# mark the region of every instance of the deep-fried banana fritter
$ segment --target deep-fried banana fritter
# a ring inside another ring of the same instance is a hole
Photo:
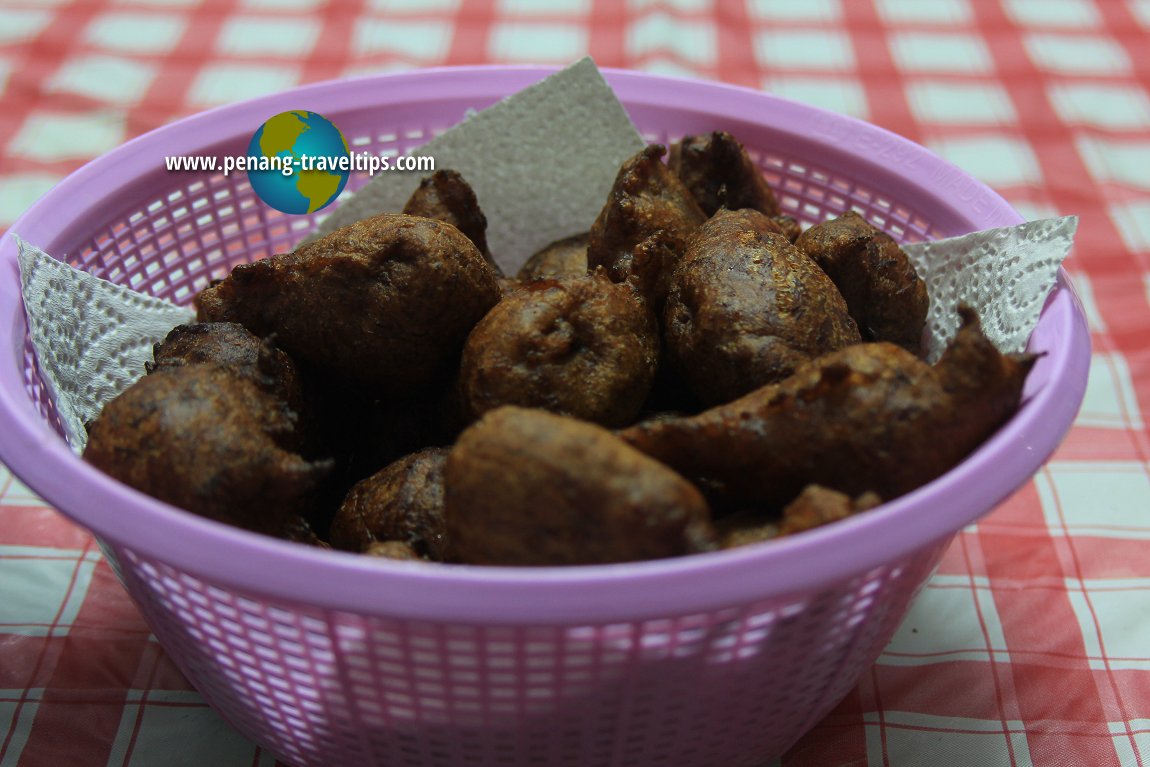
[[[493,268],[498,268],[489,250],[486,237],[487,220],[480,207],[473,189],[458,171],[442,168],[422,180],[420,185],[408,200],[403,209],[403,213],[442,221],[453,225],[473,242],[480,253]]]
[[[588,274],[587,253],[589,233],[585,232],[552,242],[534,254],[526,261],[517,274],[517,279],[524,282],[540,279],[560,279]]]
[[[291,252],[236,267],[226,279],[200,293],[197,302],[200,320],[238,322],[262,337],[275,332],[276,343],[296,360],[380,396],[413,396],[449,376],[469,331],[500,297],[497,275],[466,236],[452,225],[430,219],[400,214],[384,214],[349,225]]]
[[[882,502],[878,495],[872,492],[865,492],[853,498],[845,494],[813,483],[804,488],[797,497],[783,509],[782,519],[779,529],[780,535],[788,535],[812,529],[876,507]]]
[[[261,388],[278,397],[293,411],[303,417],[305,399],[304,388],[294,361],[285,353],[276,347],[272,339],[261,339],[238,323],[223,322],[219,323],[196,323],[178,326],[168,333],[164,340],[153,347],[153,361],[145,364],[147,372],[190,365],[213,365],[251,381]]]
[[[667,150],[661,145],[651,145],[624,162],[620,168],[606,202],[590,230],[587,257],[589,268],[604,266],[613,281],[622,282],[632,276],[631,264],[635,247],[659,232],[680,251],[688,236],[707,218],[679,178],[660,160]]]
[[[576,278],[528,282],[506,297],[477,324],[464,346],[459,378],[459,391],[465,417],[470,420],[503,405],[537,407],[609,426],[621,426],[634,420],[650,390],[658,363],[660,346],[656,317],[629,285],[612,283],[600,269],[591,274]]]
[[[878,506],[882,501],[875,493],[867,492],[855,497],[815,484],[805,486],[797,497],[784,507],[780,516],[766,515],[756,510],[745,510],[724,516],[716,523],[723,549],[770,540],[804,531],[847,518],[852,515]]]
[[[624,440],[686,476],[721,490],[720,505],[730,509],[757,508],[776,514],[808,484],[816,483],[852,496],[871,491],[888,500],[903,495],[949,470],[986,439],[1016,410],[1033,355],[1001,354],[982,333],[974,310],[963,308],[963,325],[938,363],[933,367],[900,347],[884,342],[852,345],[805,364],[789,378],[692,417],[663,419],[639,424],[619,433]]]
[[[303,516],[296,515],[288,518],[281,533],[281,537],[290,541],[323,549],[331,549],[330,544],[318,536],[313,527]]]
[[[586,422],[537,410],[505,407],[489,413],[463,433],[449,454],[446,470],[446,513],[448,534],[457,557],[463,563],[499,565],[551,565],[607,563],[661,558],[708,550],[716,546],[707,506],[697,489],[672,470],[625,444],[609,431]]]
[[[669,360],[706,404],[725,402],[791,374],[802,362],[859,341],[858,331],[837,288],[813,261],[791,244],[771,220],[756,210],[719,211],[691,237],[686,253],[672,274],[664,315],[664,334]]]
[[[780,209],[774,194],[762,173],[750,158],[745,149],[731,134],[724,131],[715,131],[709,134],[686,136],[672,146],[668,165],[675,172],[707,215],[711,216],[721,209],[735,210],[747,208],[757,210],[768,216],[780,216]]]
[[[281,401],[248,380],[211,365],[189,365],[185,367],[165,367],[143,377],[106,405],[99,417],[89,427],[89,440],[83,457],[102,471],[153,497],[205,517],[276,536],[284,535],[290,520],[304,513],[318,484],[331,469],[330,461],[310,462],[283,446],[294,440],[296,417]]]
[[[386,559],[405,561],[422,561],[423,559],[416,550],[408,544],[401,541],[388,540],[375,542],[371,544],[361,553],[368,556]]]
[[[392,541],[402,543],[422,557],[436,561],[444,561],[448,555],[444,516],[444,485],[443,472],[448,450],[442,448],[429,448],[402,458],[356,484],[348,494],[332,522],[330,530],[331,542],[336,548],[365,553],[373,544]]]
[[[770,218],[779,228],[781,232],[790,242],[795,243],[801,235],[803,230],[800,223],[794,218],[788,215],[777,215]]]
[[[832,280],[843,295],[865,341],[889,341],[921,356],[923,350],[922,338],[930,301],[924,282],[918,275],[907,256],[890,236],[872,226],[856,212],[849,211],[838,218],[810,227],[796,240],[796,246],[814,260]]]

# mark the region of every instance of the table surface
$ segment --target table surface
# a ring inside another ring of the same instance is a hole
[[[448,64],[567,63],[589,52],[600,65],[697,76],[751,86],[872,121],[934,150],[990,184],[1028,218],[1077,213],[1082,225],[1067,268],[1087,310],[1094,349],[1085,403],[1064,444],[1032,481],[985,519],[958,535],[897,636],[847,699],[782,759],[783,765],[1150,765],[1150,437],[1140,407],[1150,404],[1150,0],[746,0],[554,0],[153,0],[4,1],[0,6],[0,233],[49,188],[79,165],[138,134],[205,108],[311,82],[360,73]],[[61,517],[0,466],[0,765],[263,765],[276,760],[222,723],[172,666],[87,534]]]

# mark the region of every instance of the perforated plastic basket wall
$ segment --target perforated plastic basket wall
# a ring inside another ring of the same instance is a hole
[[[1013,420],[959,467],[929,485],[865,515],[781,541],[677,560],[576,568],[502,569],[382,561],[275,541],[196,518],[127,489],[81,462],[63,441],[26,336],[11,237],[0,246],[0,430],[0,456],[28,485],[100,537],[160,641],[204,696],[238,729],[292,763],[315,765],[761,765],[779,754],[839,701],[882,649],[955,532],[988,511],[1031,476],[1064,435],[1082,398],[1088,357],[1087,335],[1078,304],[1063,281],[1047,304],[1030,348],[1046,352],[1028,380],[1025,404]],[[164,155],[242,154],[254,126],[281,110],[307,108],[331,118],[355,147],[402,154],[463,117],[545,76],[541,69],[471,68],[418,72],[315,85],[189,118],[133,141],[71,175],[12,227],[22,237],[100,276],[181,303],[237,263],[288,249],[313,225],[309,218],[278,215],[256,199],[244,176],[168,174]],[[1019,218],[993,191],[919,147],[867,124],[738,88],[609,70],[608,78],[645,136],[658,142],[722,127],[749,146],[788,211],[807,223],[854,208],[904,242],[1017,223]]]

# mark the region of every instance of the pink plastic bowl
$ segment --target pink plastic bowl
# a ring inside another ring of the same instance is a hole
[[[961,465],[923,488],[867,514],[782,541],[680,559],[609,566],[526,569],[483,568],[383,561],[284,543],[204,520],[157,502],[104,476],[78,459],[62,439],[27,340],[13,237],[0,247],[0,455],[16,475],[68,516],[96,534],[163,646],[209,702],[240,731],[290,763],[316,765],[760,765],[784,751],[841,700],[884,647],[951,538],[1028,481],[1064,437],[1084,394],[1090,344],[1079,304],[1063,278],[1047,302],[1029,349],[1046,353],[1028,379],[1024,405],[1014,418]],[[11,228],[23,238],[95,274],[180,303],[237,263],[289,249],[312,221],[277,215],[257,200],[242,174],[202,176],[164,171],[164,155],[242,154],[254,128],[274,113],[303,107],[325,115],[365,148],[406,151],[460,120],[467,108],[483,108],[551,73],[538,68],[466,68],[421,71],[318,84],[200,114],[147,134],[86,165],[48,193]],[[607,77],[644,135],[657,142],[720,128],[734,132],[753,152],[789,211],[808,224],[853,207],[904,242],[1020,223],[1020,216],[989,188],[915,144],[862,122],[741,88],[610,70]]]

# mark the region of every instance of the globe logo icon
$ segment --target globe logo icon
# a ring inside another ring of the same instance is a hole
[[[248,178],[256,194],[268,205],[284,213],[295,214],[313,213],[330,204],[342,191],[348,179],[350,167],[348,146],[341,132],[333,123],[318,113],[304,110],[294,110],[275,115],[262,124],[253,136],[248,147]]]

